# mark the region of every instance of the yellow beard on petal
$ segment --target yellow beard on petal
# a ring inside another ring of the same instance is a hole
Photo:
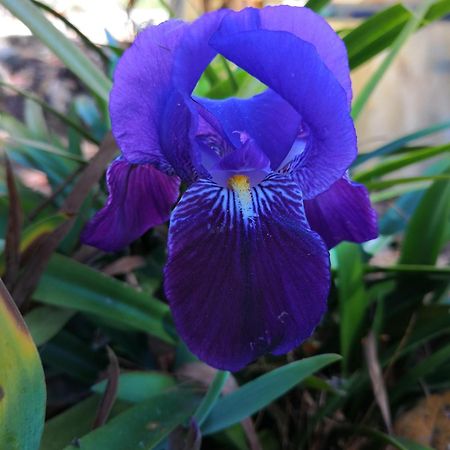
[[[236,193],[241,211],[245,222],[247,223],[248,221],[252,222],[256,215],[253,208],[251,187],[249,177],[247,176],[238,174],[233,176],[228,179],[228,187]]]

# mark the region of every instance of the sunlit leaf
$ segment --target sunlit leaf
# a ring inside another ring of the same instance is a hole
[[[34,450],[38,449],[44,423],[46,394],[43,370],[36,347],[18,310],[0,279],[0,419],[0,448],[7,450]]]

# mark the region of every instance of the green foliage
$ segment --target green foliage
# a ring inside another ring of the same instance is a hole
[[[36,347],[17,308],[2,281],[0,279],[0,327],[1,331],[0,350],[1,357],[0,362],[0,448],[15,450],[34,450],[38,448],[43,428],[45,412],[45,389],[44,374]]]
[[[102,205],[106,192],[100,177],[116,151],[108,143],[109,122],[105,108],[111,84],[110,76],[122,49],[110,34],[108,47],[95,46],[82,32],[46,4],[27,0],[0,0],[2,4],[25,23],[64,63],[90,91],[73,99],[69,112],[62,114],[37,95],[0,80],[0,87],[25,98],[23,120],[0,112],[0,143],[14,165],[46,174],[52,194],[49,198],[27,187],[20,176],[15,177],[16,193],[5,178],[0,179],[0,229],[2,236],[0,267],[11,288],[25,322],[5,290],[0,301],[0,449],[11,450],[66,450],[178,449],[179,441],[198,442],[194,417],[203,436],[202,448],[209,449],[289,448],[348,448],[363,436],[363,448],[425,449],[429,448],[387,432],[379,406],[382,402],[368,368],[378,367],[387,393],[387,407],[394,418],[410,407],[425,391],[438,392],[450,389],[448,373],[450,366],[448,295],[450,269],[441,264],[449,254],[446,247],[450,233],[450,144],[436,145],[433,135],[450,127],[448,119],[396,139],[358,157],[351,169],[353,179],[366,184],[379,208],[380,239],[364,245],[342,243],[332,251],[333,275],[328,312],[312,339],[286,357],[265,356],[238,374],[218,373],[196,361],[177,337],[162,287],[167,231],[163,226],[152,230],[122,253],[109,254],[80,247],[79,234],[88,217]],[[357,117],[410,34],[450,12],[450,0],[426,1],[416,14],[399,3],[383,10],[343,34],[352,70],[385,50],[387,55],[354,104],[353,114]],[[266,87],[246,73],[219,56],[210,65],[196,86],[196,94],[212,98],[250,97]],[[48,22],[42,11],[64,22],[78,37],[82,50]],[[81,149],[85,143],[99,148],[100,158],[86,159]],[[88,189],[77,184],[88,170],[99,174]],[[329,4],[329,0],[310,0],[306,6],[319,12]],[[370,335],[378,351],[370,357],[362,349]],[[43,432],[45,397],[44,373],[38,355],[43,362],[48,389],[47,418]],[[99,67],[84,55],[89,50],[101,60]],[[7,220],[22,217],[11,231]],[[424,136],[431,140],[428,145],[414,145]],[[67,208],[67,201],[76,197],[76,209]],[[392,262],[384,264],[370,260],[382,261],[386,253]],[[65,132],[52,129],[55,119]],[[110,361],[115,353],[121,371]],[[415,169],[414,174],[405,176],[404,168]],[[13,269],[5,262],[15,260]]]

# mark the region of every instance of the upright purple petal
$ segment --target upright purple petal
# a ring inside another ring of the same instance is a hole
[[[215,116],[220,118],[223,129],[230,141],[237,145],[239,140],[239,131],[248,133],[257,144],[271,160],[271,166],[273,170],[277,170],[281,162],[289,151],[298,133],[301,121],[300,115],[289,103],[273,91],[269,89],[263,93],[248,99],[231,98],[222,100],[202,99],[196,99]]]
[[[142,235],[150,228],[168,220],[171,209],[179,196],[179,179],[173,176],[169,176],[159,171],[149,164],[134,165],[127,162],[123,159],[116,159],[108,169],[107,178],[109,197],[107,203],[86,226],[83,231],[81,239],[83,243],[97,247],[106,251],[115,251],[121,249]]]
[[[160,127],[160,141],[163,153],[172,167],[177,175],[184,181],[189,184],[196,180],[200,176],[205,176],[207,173],[204,168],[202,162],[201,154],[194,144],[198,121],[198,114],[190,97],[185,95],[178,91],[174,90],[166,99],[166,105]]]
[[[162,148],[162,152],[177,174],[187,183],[191,183],[199,177],[206,174],[199,151],[195,144],[195,137],[199,121],[197,105],[191,100],[190,96],[197,82],[205,69],[217,53],[208,43],[210,37],[216,30],[222,18],[228,11],[222,10],[206,14],[186,27],[183,37],[179,42],[176,49],[171,56],[172,60],[171,83],[171,92],[165,92],[163,100],[164,104],[163,116],[159,118],[160,122],[160,140]]]
[[[335,183],[327,190],[311,200],[305,201],[305,211],[310,226],[323,238],[329,249],[343,241],[349,241],[361,243],[378,237],[377,215],[371,206],[367,190],[362,184],[351,182],[346,176]]]
[[[167,96],[172,90],[171,74],[174,61],[174,53],[186,29],[189,25],[177,20],[172,20],[157,26],[149,26],[140,33],[134,42],[121,58],[114,73],[114,82],[110,97],[110,112],[113,132],[118,145],[127,160],[132,163],[151,163],[166,170],[170,169],[161,151],[159,140],[159,129]]]
[[[356,134],[349,110],[345,91],[324,63],[313,45],[287,32],[258,30],[254,31],[234,31],[237,27],[234,22],[236,15],[227,15],[223,20],[218,31],[210,40],[212,46],[229,59],[250,73],[271,88],[291,104],[299,114],[309,129],[311,142],[301,159],[301,165],[297,165],[295,175],[305,197],[309,199],[324,191],[342,176],[356,155]]]
[[[233,180],[233,189],[221,188],[212,181],[200,180],[188,189],[173,212],[169,233],[169,254],[165,274],[165,288],[177,329],[192,352],[214,367],[236,371],[264,353],[280,354],[289,351],[311,335],[325,310],[329,284],[329,262],[327,249],[318,235],[311,231],[304,216],[300,189],[285,176],[273,174],[252,190],[244,178]]]
[[[325,64],[331,71],[346,92],[349,107],[350,107],[352,98],[352,91],[347,51],[344,43],[323,17],[315,13],[311,9],[304,7],[294,7],[281,5],[274,7],[268,7],[258,10],[260,15],[261,21],[260,28],[268,30],[290,32],[303,40],[312,44],[316,49],[320,57]]]
[[[190,94],[194,89],[200,77],[209,64],[216,55],[217,51],[209,45],[209,40],[220,24],[224,16],[231,12],[224,9],[205,14],[191,24],[180,43],[174,56],[173,82],[176,89],[185,94]]]

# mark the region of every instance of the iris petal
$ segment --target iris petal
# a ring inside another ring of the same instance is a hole
[[[227,26],[230,16],[226,16],[217,32],[209,41],[219,52],[267,85],[289,102],[298,112],[309,129],[311,144],[305,151],[300,164],[296,165],[296,178],[306,198],[311,198],[324,191],[342,176],[356,155],[356,134],[348,107],[346,93],[332,73],[321,60],[314,46],[287,32],[269,31],[261,30],[231,33]]]
[[[303,40],[310,43],[314,46],[323,62],[331,71],[346,92],[349,107],[352,99],[352,91],[347,51],[343,41],[330,26],[325,19],[308,8],[285,6],[281,5],[276,7],[269,7],[258,10],[261,18],[260,28],[275,31],[286,31],[291,33]],[[242,12],[239,14],[249,14],[249,12]]]
[[[107,203],[94,217],[87,225],[83,231],[81,238],[82,242],[96,247],[106,251],[115,251],[121,249],[142,235],[150,228],[168,220],[171,208],[179,196],[179,181],[177,177],[169,176],[159,171],[149,164],[142,164],[136,165],[130,164],[123,159],[118,159],[111,164],[108,170],[107,177],[109,196]]]
[[[311,200],[305,201],[305,210],[308,221],[313,229],[323,238],[329,248],[331,248],[343,241],[350,241],[360,243],[376,238],[378,235],[377,218],[376,213],[372,208],[367,190],[363,185],[352,182],[345,177],[335,183],[326,191]]]
[[[231,98],[223,100],[199,99],[197,100],[214,115],[219,118],[227,137],[236,145],[238,145],[239,135],[236,131],[246,131],[269,158],[273,170],[277,170],[281,162],[289,151],[297,135],[301,120],[300,116],[291,105],[272,90],[269,89],[263,93],[248,99]]]
[[[208,179],[197,181],[185,193],[173,213],[169,233],[169,254],[165,274],[165,288],[178,331],[193,353],[209,364],[220,369],[238,370],[262,354],[269,352],[277,354],[288,351],[310,336],[325,310],[329,284],[329,260],[326,246],[317,234],[311,231],[304,217],[300,189],[285,176],[273,174],[256,187],[248,191],[236,181],[237,190],[222,188]]]
[[[224,16],[230,13],[228,10],[223,9],[205,14],[191,24],[184,35],[174,55],[174,62],[173,79],[174,87],[183,93],[189,94],[194,90],[195,86],[203,72],[211,61],[217,54],[216,50],[209,45],[209,39],[217,29]]]
[[[110,97],[110,112],[113,132],[119,147],[128,161],[132,163],[151,163],[168,172],[170,167],[162,154],[159,141],[159,128],[168,93],[172,90],[171,74],[173,63],[174,50],[178,45],[188,25],[178,20],[172,20],[159,25],[147,27],[137,37],[133,44],[124,54],[118,64],[114,74],[114,82]]]

